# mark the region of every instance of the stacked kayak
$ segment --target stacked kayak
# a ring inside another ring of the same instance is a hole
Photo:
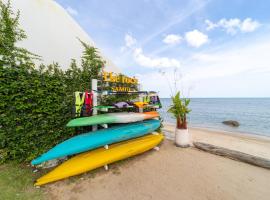
[[[79,118],[71,120],[72,121],[68,122],[67,127],[89,126],[93,125],[102,124],[122,123],[129,123],[151,119],[159,117],[159,113],[155,111],[153,111],[149,112],[140,113],[128,112],[114,113],[95,115],[95,116]]]
[[[37,165],[50,160],[60,158],[66,156],[74,156],[47,174],[38,179],[35,185],[41,185],[59,180],[80,174],[117,161],[142,153],[155,147],[163,140],[163,134],[151,134],[160,127],[160,120],[154,119],[160,116],[155,110],[151,112],[139,113],[116,113],[104,114],[88,117],[78,118],[70,121],[67,125],[69,127],[91,126],[94,125],[105,124],[122,123],[113,127],[90,132],[75,136],[57,145],[31,162],[32,165]]]
[[[129,124],[116,126],[116,127],[105,129],[95,131],[73,137],[57,145],[50,150],[39,157],[35,159],[31,162],[32,165],[36,165],[46,161],[71,155],[76,154],[94,149],[103,146],[122,141],[145,135],[154,131],[160,127],[160,120],[148,120],[146,121]]]
[[[111,145],[109,149],[100,148],[95,150],[80,154],[63,163],[52,171],[38,179],[35,184],[37,186],[63,179],[68,177],[77,175],[103,166],[126,158],[140,154],[153,148],[159,144],[163,139],[163,134],[152,135],[154,134],[131,140]]]

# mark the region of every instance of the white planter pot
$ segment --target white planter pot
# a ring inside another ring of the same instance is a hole
[[[176,146],[181,147],[189,147],[190,145],[190,135],[188,131],[188,129],[177,129],[176,127],[175,132],[175,142]]]

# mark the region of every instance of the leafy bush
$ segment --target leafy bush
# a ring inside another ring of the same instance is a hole
[[[169,108],[168,112],[173,114],[177,121],[177,128],[180,129],[187,129],[187,114],[188,114],[192,111],[188,108],[190,101],[190,99],[182,98],[180,96],[180,92],[177,92],[175,96],[172,97],[172,101],[173,103]]]
[[[1,155],[3,159],[15,159],[21,161],[30,160],[54,145],[74,134],[74,130],[67,129],[65,125],[72,117],[72,108],[74,100],[73,96],[73,92],[79,90],[83,91],[90,88],[91,68],[85,68],[82,70],[74,67],[66,72],[61,71],[56,63],[47,67],[42,66],[39,70],[33,69],[29,70],[26,66],[22,65],[18,66],[0,66],[0,91],[1,95],[0,104],[1,115],[0,122],[1,126],[0,139],[1,143],[0,146],[2,150]],[[84,74],[88,74],[88,78],[84,79]]]

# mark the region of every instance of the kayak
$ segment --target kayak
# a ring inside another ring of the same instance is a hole
[[[122,123],[129,123],[151,119],[158,117],[159,117],[159,113],[155,111],[151,111],[151,112],[140,113],[128,112],[115,113],[101,114],[93,116],[87,117],[77,118],[72,120],[68,122],[67,127],[89,126],[94,125],[103,124]]]
[[[101,148],[91,151],[80,154],[75,156],[62,164],[47,174],[43,176],[36,181],[35,186],[39,186],[66,178],[84,173],[89,171],[106,165],[121,160],[137,155],[154,148],[156,146],[163,140],[164,136],[161,134],[152,134],[135,139],[119,143],[114,144],[108,147],[110,149]]]
[[[122,141],[127,140],[145,135],[154,131],[160,127],[160,120],[148,120],[146,121],[133,123],[131,124],[126,124],[106,129],[103,129],[75,136],[57,145],[31,162],[32,165],[36,165],[46,161],[71,155],[80,153],[110,144]]]

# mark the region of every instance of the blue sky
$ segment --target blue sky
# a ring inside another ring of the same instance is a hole
[[[161,97],[168,97],[176,90],[182,90],[185,96],[194,97],[270,97],[270,1],[266,0],[174,0],[167,1],[161,0],[140,0],[136,1],[126,0],[116,0],[112,1],[106,0],[57,0],[93,39],[102,52],[106,55],[128,75],[136,75],[142,84],[144,89],[159,91]]]

